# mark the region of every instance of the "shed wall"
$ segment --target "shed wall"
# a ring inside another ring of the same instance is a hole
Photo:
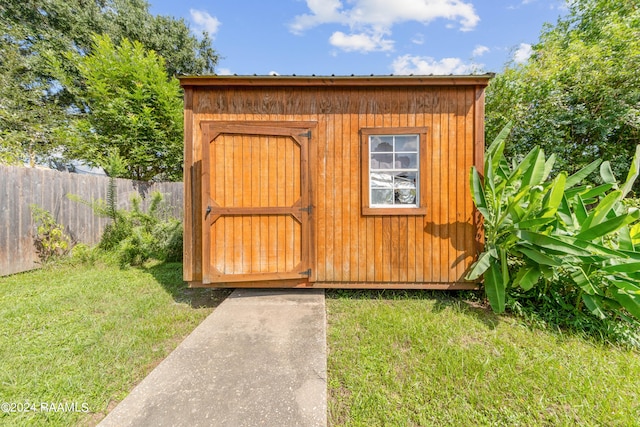
[[[185,98],[185,280],[196,283],[202,280],[202,203],[201,199],[202,131],[200,123],[204,121],[288,121],[317,122],[310,143],[313,161],[310,166],[313,212],[311,219],[314,239],[311,264],[316,287],[471,287],[462,279],[475,257],[480,236],[477,215],[471,200],[468,175],[472,165],[481,163],[484,145],[483,124],[484,86],[464,86],[390,87],[228,87],[185,87]],[[420,174],[428,182],[427,215],[362,216],[361,187],[360,129],[376,127],[428,127],[427,148],[428,168]]]

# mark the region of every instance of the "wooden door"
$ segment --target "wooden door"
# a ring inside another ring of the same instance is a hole
[[[310,253],[309,249],[311,204],[309,192],[308,149],[311,133],[310,128],[276,125],[208,122],[203,125],[203,269],[203,283],[243,282],[283,280],[282,286],[299,284],[301,279],[311,278]],[[297,283],[286,281],[297,278]]]

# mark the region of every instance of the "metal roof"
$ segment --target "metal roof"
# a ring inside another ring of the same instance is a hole
[[[459,86],[463,85],[486,86],[489,80],[494,77],[494,73],[475,75],[376,75],[326,76],[306,75],[302,76],[292,75],[255,75],[251,76],[245,75],[200,75],[178,76],[182,86],[317,86],[438,86]]]

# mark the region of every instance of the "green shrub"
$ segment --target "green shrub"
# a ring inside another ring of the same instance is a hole
[[[183,259],[183,227],[181,221],[174,219],[169,219],[169,220],[161,222],[155,225],[151,233],[154,238],[155,245],[154,249],[154,253],[162,257],[163,260],[170,262],[181,262]]]
[[[117,209],[115,192],[111,192],[107,202],[100,200],[89,202],[83,200],[75,196],[71,196],[72,200],[91,206],[95,214],[106,217],[112,220],[105,228],[98,247],[102,250],[114,252],[122,265],[139,265],[152,258],[162,261],[181,262],[182,258],[183,231],[181,222],[177,219],[168,217],[167,210],[162,194],[158,192],[152,193],[149,207],[145,213],[141,207],[141,198],[137,196],[131,197],[131,210]]]
[[[138,196],[131,199],[132,209],[128,211],[122,210],[118,211],[118,221],[114,225],[110,234],[106,235],[110,244],[115,244],[118,238],[122,237],[117,244],[117,248],[122,264],[139,265],[152,258],[164,261],[182,261],[182,223],[175,218],[163,219],[163,198],[160,192],[153,192],[148,212],[143,212],[140,205],[141,200]]]
[[[629,314],[640,320],[640,211],[633,207],[626,207],[622,201],[631,189],[640,171],[640,146],[638,146],[626,180],[622,185],[618,183],[608,162],[595,161],[571,176],[561,171],[551,178],[555,157],[545,158],[544,152],[538,147],[533,148],[520,162],[509,163],[503,156],[506,138],[510,129],[508,125],[486,151],[483,180],[474,166],[471,172],[471,185],[474,202],[484,218],[485,230],[485,250],[471,268],[467,278],[475,279],[483,275],[486,295],[495,312],[504,312],[509,297],[521,300],[547,298],[562,309],[588,313],[599,318],[612,317],[630,319]],[[581,185],[582,180],[599,168],[602,184],[596,187]]]
[[[65,231],[63,226],[56,222],[56,221],[50,212],[35,205],[31,205],[30,208],[32,213],[32,217],[36,225],[36,233],[34,237],[34,242],[35,248],[41,263],[45,264],[57,259],[67,254],[71,248],[71,239]]]
[[[116,250],[122,241],[128,238],[132,233],[132,223],[121,212],[117,212],[112,221],[112,222],[106,225],[100,240],[99,247],[105,250]]]

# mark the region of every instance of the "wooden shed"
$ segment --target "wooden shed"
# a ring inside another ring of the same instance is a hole
[[[477,285],[463,279],[482,243],[482,226],[470,196],[469,172],[472,165],[482,166],[484,145],[484,91],[492,75],[464,76],[381,76],[361,77],[201,76],[180,78],[185,98],[185,190],[184,279],[192,286],[237,287],[402,288],[446,289],[470,289]]]

